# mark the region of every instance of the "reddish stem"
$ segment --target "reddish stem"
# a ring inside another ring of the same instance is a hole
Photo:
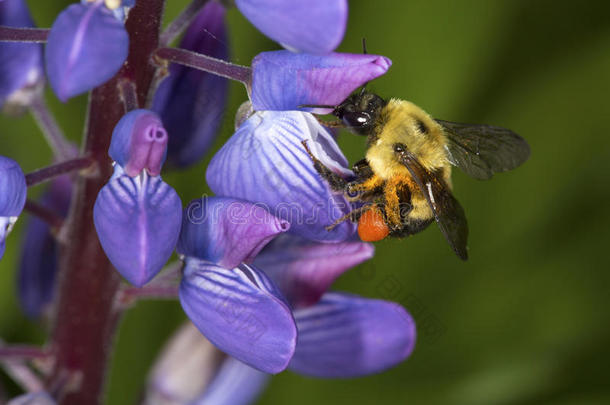
[[[43,168],[27,174],[25,175],[26,183],[28,187],[47,181],[64,174],[79,170],[90,168],[95,162],[95,161],[88,157],[83,157],[65,161],[60,163]]]
[[[20,28],[4,26],[0,26],[0,41],[11,42],[46,42],[50,29],[24,28]]]
[[[226,61],[183,49],[177,48],[161,48],[154,52],[155,58],[164,59],[170,62],[181,64],[190,67],[201,70],[223,77],[233,80],[240,81],[250,89],[252,77],[252,70],[250,67],[233,64]]]
[[[44,359],[48,358],[52,355],[49,351],[37,346],[17,345],[9,345],[5,346],[0,346],[0,358],[3,360],[11,359],[14,360],[21,360]]]
[[[101,248],[93,223],[93,207],[99,191],[111,174],[112,169],[107,153],[113,128],[124,113],[118,85],[119,80],[126,78],[133,80],[136,84],[139,104],[143,104],[154,73],[154,68],[149,62],[152,53],[157,46],[164,0],[137,1],[125,25],[130,37],[129,56],[124,67],[113,79],[93,91],[90,98],[84,152],[98,163],[99,170],[94,176],[80,177],[75,185],[73,201],[66,225],[66,242],[61,251],[58,297],[53,335],[53,347],[56,357],[52,378],[47,385],[53,387],[62,375],[71,374],[80,377],[78,385],[59,400],[59,405],[100,405],[110,352],[119,314],[114,304],[121,280]]]

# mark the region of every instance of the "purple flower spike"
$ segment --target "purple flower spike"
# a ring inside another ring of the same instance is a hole
[[[25,105],[29,104],[32,92],[27,90],[33,90],[42,79],[43,74],[42,59],[42,49],[41,44],[0,42],[0,88],[0,108],[7,102]],[[34,27],[33,22],[26,4],[24,0],[5,0],[0,3],[0,25],[16,27]]]
[[[236,6],[253,25],[270,38],[280,43],[289,49],[318,54],[332,52],[339,44],[343,38],[346,26],[348,9],[347,0],[298,0],[294,1],[276,0],[236,0]]]
[[[158,176],[152,178],[144,172],[139,176],[134,178],[124,175],[115,176],[102,189],[98,195],[94,208],[94,222],[99,239],[106,254],[118,271],[132,284],[139,287],[147,283],[160,271],[171,255],[178,240],[182,216],[181,201],[175,191]]]
[[[246,405],[253,404],[260,395],[270,380],[270,376],[247,365],[229,356],[223,363],[217,375],[214,379],[201,398],[192,402],[191,405]]]
[[[314,305],[328,289],[337,277],[350,268],[373,257],[374,249],[372,244],[355,241],[349,241],[338,243],[318,243],[309,241],[290,235],[282,235],[273,241],[256,257],[254,264],[265,271],[276,283],[282,292],[289,300],[292,306],[297,308]]]
[[[52,300],[55,284],[57,265],[57,247],[56,238],[52,235],[47,223],[36,217],[30,217],[28,223],[23,245],[18,275],[18,288],[20,304],[25,314],[29,317],[34,318],[39,316],[45,308]],[[52,210],[65,216],[68,211],[71,194],[71,182],[69,176],[62,176],[53,181],[48,189],[42,197],[42,204]]]
[[[170,75],[159,86],[154,99],[153,110],[159,113],[170,135],[168,147],[168,157],[170,164],[180,168],[196,163],[210,147],[218,131],[226,105],[228,90],[228,80],[224,78],[199,70],[193,69],[177,64],[170,64]],[[191,50],[223,60],[228,58],[226,27],[224,23],[225,9],[219,2],[209,1],[188,29],[180,45],[181,48]]]
[[[138,109],[124,115],[114,129],[109,150],[109,156],[115,161],[122,166],[126,174],[132,177],[139,175],[145,169],[152,177],[160,174],[162,166],[165,160],[167,151],[168,135],[158,115],[150,110]]]
[[[113,16],[112,12],[105,7],[103,1],[85,4],[73,4],[59,14],[50,31],[45,53],[45,59],[48,77],[52,88],[59,99],[65,102],[69,98],[88,91],[104,83],[114,76],[120,69],[127,57],[129,40],[128,35],[122,23]]]
[[[14,160],[0,155],[0,258],[2,258],[5,248],[5,240],[17,218],[23,209],[25,202],[27,190],[24,173],[18,164]]]
[[[294,352],[297,333],[291,311],[277,288],[259,269],[243,264],[230,270],[199,259],[187,257],[179,294],[182,306],[187,315],[202,333],[222,351],[261,371],[275,374],[285,369]]]
[[[314,169],[312,161],[301,142],[305,140],[315,156],[332,169],[347,176],[352,173],[345,168],[347,162],[333,138],[311,114],[298,112],[282,112],[266,111],[258,112],[244,122],[237,131],[216,154],[208,166],[206,177],[208,185],[218,195],[245,199],[263,204],[273,215],[291,222],[290,232],[312,240],[329,242],[344,241],[352,235],[355,229],[354,225],[347,220],[329,232],[324,228],[352,210],[343,196],[331,193],[327,184]]]
[[[327,55],[296,54],[288,51],[262,52],[255,57],[252,63],[253,72],[251,98],[254,110],[298,110],[300,105],[310,104],[337,105],[343,101],[357,88],[369,81],[386,73],[392,63],[387,57],[367,54],[356,54],[334,53]],[[330,109],[316,109],[317,113],[329,113]]]
[[[216,263],[226,268],[233,268],[243,262],[251,262],[261,249],[272,239],[281,233],[288,231],[290,225],[287,221],[274,217],[263,207],[246,201],[228,198],[211,197],[193,200],[184,211],[182,228],[177,248],[177,252],[184,255]]]
[[[327,293],[316,306],[298,310],[294,313],[299,333],[299,342],[293,358],[290,364],[290,369],[296,372],[322,378],[342,378],[357,377],[380,372],[396,365],[408,357],[414,348],[415,340],[415,325],[411,316],[397,303],[379,300],[367,299],[352,295],[335,293]]]

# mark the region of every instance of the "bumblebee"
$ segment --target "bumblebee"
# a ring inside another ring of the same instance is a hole
[[[467,260],[467,246],[468,228],[464,210],[452,194],[451,171],[452,165],[458,167],[471,177],[482,180],[490,179],[495,173],[511,170],[525,162],[530,154],[530,148],[525,140],[510,130],[494,126],[463,124],[434,119],[413,103],[398,99],[385,100],[377,95],[363,90],[349,97],[338,106],[308,105],[302,107],[333,108],[332,115],[340,119],[323,124],[334,127],[344,127],[356,134],[367,136],[368,148],[365,157],[353,165],[354,179],[345,179],[323,165],[303,143],[318,173],[327,181],[333,190],[345,193],[348,199],[360,206],[327,228],[329,229],[348,219],[358,223],[358,234],[363,241],[377,241],[389,237],[403,237],[421,232],[435,220],[451,247],[461,260]]]

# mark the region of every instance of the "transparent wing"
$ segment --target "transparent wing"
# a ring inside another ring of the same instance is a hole
[[[435,120],[444,128],[448,141],[446,148],[449,160],[452,164],[462,169],[465,173],[474,178],[483,180],[490,179],[496,173],[511,170],[525,162],[530,154],[530,148],[526,141],[515,133],[507,129],[486,125],[463,124],[440,120]]]
[[[406,146],[397,143],[394,148],[398,161],[402,163],[408,170],[411,175],[424,195],[433,213],[436,221],[441,231],[456,254],[463,260],[468,260],[467,248],[468,228],[464,211],[458,201],[454,198],[445,182],[439,173],[430,172],[423,167],[411,152],[407,151]]]

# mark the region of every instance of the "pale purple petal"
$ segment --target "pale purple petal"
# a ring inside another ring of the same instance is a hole
[[[202,397],[194,401],[190,405],[246,405],[253,404],[258,398],[270,380],[270,375],[257,370],[229,356],[223,363],[217,375],[207,389]]]
[[[30,101],[31,92],[43,78],[42,53],[42,45],[34,43],[22,43],[0,42],[0,88],[0,109],[6,101],[27,105]],[[25,0],[5,0],[0,3],[0,25],[16,27],[34,27],[33,23]]]
[[[355,241],[348,241],[337,243],[319,243],[306,240],[290,235],[282,235],[265,248],[255,259],[254,264],[265,271],[276,283],[293,307],[299,308],[315,304],[328,289],[337,277],[347,270],[371,258],[375,252],[372,244]]]
[[[18,163],[11,159],[0,155],[0,217],[9,217],[18,216],[21,212],[25,204],[27,188],[24,174]]]
[[[6,405],[56,405],[56,401],[46,392],[37,392],[33,393],[29,393],[21,395],[10,400]]]
[[[376,55],[335,53],[323,55],[297,54],[287,51],[262,52],[255,57],[252,63],[253,72],[251,98],[255,110],[298,110],[300,105],[311,104],[336,106],[342,102],[357,88],[369,81],[386,73],[392,62],[386,57]],[[318,109],[314,112],[329,112],[329,109]]]
[[[73,4],[59,14],[50,31],[45,52],[45,59],[48,77],[52,88],[60,100],[65,101],[74,96],[88,91],[106,82],[116,74],[127,57],[129,40],[128,35],[122,23],[113,16],[112,12],[105,7],[103,1],[89,4]]]
[[[170,64],[169,75],[161,84],[156,92],[152,109],[159,113],[169,134],[168,155],[169,163],[177,167],[184,167],[195,163],[203,157],[216,137],[225,112],[228,93],[228,79],[199,70],[190,68],[177,64]],[[228,60],[227,32],[224,20],[225,8],[218,1],[209,1],[190,26],[180,44],[180,48],[187,49],[219,59]]]
[[[244,264],[230,270],[211,263],[188,257],[185,263],[184,275],[180,288],[180,301],[186,314],[204,335],[221,350],[255,368],[268,373],[277,373],[285,369],[293,354],[296,343],[296,329],[291,311],[278,290],[262,271]]]
[[[0,156],[0,259],[2,258],[5,248],[5,241],[19,215],[24,208],[27,190],[24,174],[19,165],[13,160],[4,156]]]
[[[305,140],[315,156],[331,169],[344,176],[352,174],[346,167],[347,163],[338,146],[332,137],[311,114],[298,112],[280,112],[267,111],[256,113],[242,124],[237,131],[216,154],[208,166],[206,177],[208,185],[217,195],[244,199],[263,204],[273,215],[291,222],[290,232],[313,240],[331,242],[347,240],[354,232],[355,226],[348,221],[327,232],[326,227],[349,212],[352,208],[341,194],[331,193],[327,183],[317,173],[310,158],[301,142]]]
[[[98,195],[93,212],[96,230],[102,246],[107,256],[120,273],[132,284],[139,287],[151,280],[161,269],[173,252],[178,239],[182,216],[181,201],[175,191],[158,176],[151,177],[145,173],[135,178],[124,175],[113,178],[102,189]]]
[[[298,310],[294,314],[297,324],[299,335],[298,345],[290,365],[291,371],[322,378],[342,378],[357,377],[381,372],[398,364],[408,357],[414,348],[416,334],[414,321],[404,308],[397,303],[363,298],[349,294],[328,293],[314,306]]]
[[[228,198],[208,197],[191,201],[184,212],[181,233],[177,248],[178,253],[215,263],[226,268],[233,268],[244,262],[251,262],[258,253],[268,242],[281,233],[288,231],[290,224],[286,221],[271,215],[264,207],[242,200]]]
[[[57,253],[58,247],[55,236],[51,232],[47,223],[36,217],[30,217],[28,221],[24,236],[18,274],[18,296],[21,307],[27,316],[33,318],[38,317],[51,301],[54,293],[57,267]],[[52,182],[48,190],[46,190],[41,200],[42,205],[61,215],[66,216],[69,206],[72,186],[69,176],[61,176]]]
[[[159,175],[167,153],[168,135],[158,115],[153,111],[142,109],[136,109],[124,115],[114,128],[108,153],[111,158],[123,167],[126,174],[132,177],[139,175],[145,169],[153,176]]]
[[[191,322],[187,321],[174,333],[163,349],[151,370],[147,385],[145,404],[192,404],[193,400],[201,397],[205,389],[215,376],[225,355],[209,342]]]
[[[342,41],[346,26],[348,9],[347,0],[294,0],[290,1],[280,0],[236,0],[235,4],[242,13],[253,25],[270,38],[280,43],[289,49],[312,53],[327,53],[333,51]]]

